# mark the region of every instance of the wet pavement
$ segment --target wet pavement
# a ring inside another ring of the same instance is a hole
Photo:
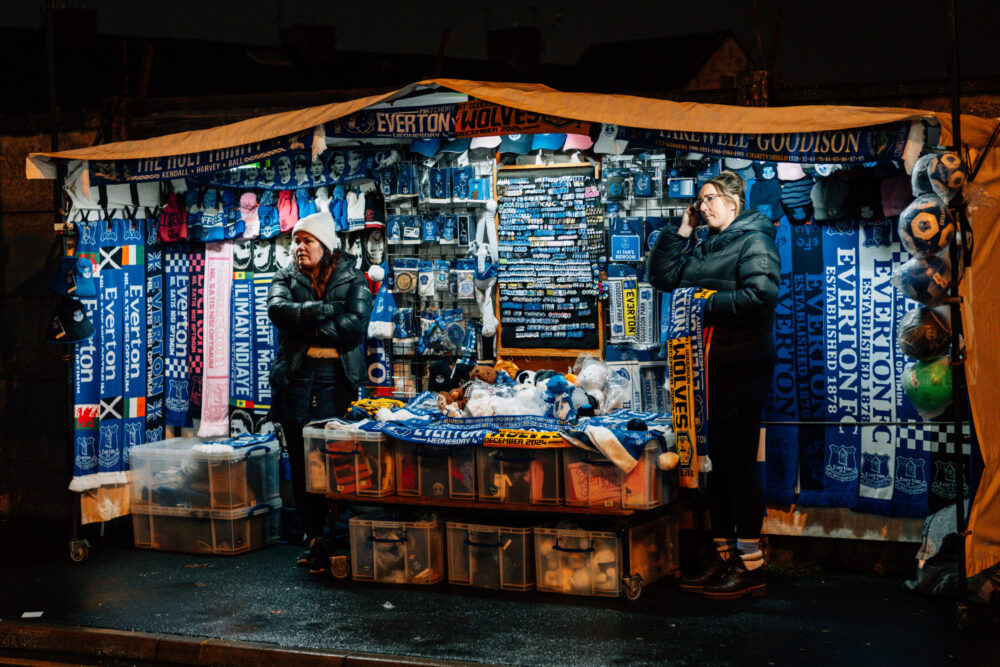
[[[973,605],[969,629],[958,631],[954,602],[923,598],[903,590],[902,577],[823,572],[771,571],[766,597],[729,602],[711,601],[680,593],[673,579],[650,584],[636,602],[616,599],[489,591],[444,584],[427,587],[357,583],[313,576],[293,563],[300,548],[285,544],[231,558],[176,554],[135,549],[120,541],[110,541],[79,565],[55,554],[25,558],[24,549],[0,562],[0,661],[19,630],[38,634],[37,622],[66,629],[98,628],[190,638],[216,639],[279,647],[496,664],[533,665],[675,664],[680,665],[962,665],[997,664],[995,643],[1000,627],[998,608]],[[39,617],[21,620],[24,612],[43,612]]]

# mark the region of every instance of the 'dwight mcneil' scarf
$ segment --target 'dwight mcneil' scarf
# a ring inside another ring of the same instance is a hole
[[[680,461],[679,472],[681,488],[699,489],[699,474],[711,471],[709,455],[707,401],[707,360],[710,332],[703,327],[704,309],[708,299],[715,291],[689,287],[674,290],[671,295],[667,350],[673,426]]]

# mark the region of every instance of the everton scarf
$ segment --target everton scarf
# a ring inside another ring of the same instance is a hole
[[[860,308],[857,326],[859,337],[861,394],[859,420],[867,422],[893,422],[897,419],[895,395],[896,377],[893,358],[895,343],[893,320],[893,299],[895,290],[890,281],[894,266],[889,225],[884,222],[862,222],[859,226],[859,250]],[[889,515],[893,493],[893,470],[895,465],[897,426],[878,426],[861,427],[858,511]]]
[[[102,363],[101,369],[99,421],[100,425],[97,480],[99,485],[112,484],[122,484],[127,481],[123,469],[123,401],[124,383],[123,379],[125,347],[123,337],[124,295],[124,275],[121,266],[123,248],[122,234],[125,221],[108,216],[99,223],[100,267],[100,306]]]
[[[254,364],[253,375],[254,382],[253,409],[254,432],[259,433],[266,431],[267,416],[271,408],[272,395],[269,379],[270,370],[278,348],[277,331],[267,315],[267,296],[274,276],[278,269],[277,251],[278,243],[274,238],[270,240],[258,240],[253,243],[253,337]]]
[[[232,250],[230,241],[206,244],[205,249],[204,310],[204,373],[202,381],[202,412],[198,437],[212,437],[228,435],[229,427],[228,410],[230,334],[230,294],[232,282]]]
[[[188,386],[189,420],[200,419],[202,402],[203,358],[205,256],[205,250],[203,244],[190,244],[189,259],[188,330],[189,334],[188,369]]]
[[[823,227],[823,246],[826,316],[824,320],[827,387],[835,390],[826,392],[826,419],[833,422],[855,422],[860,412],[861,368],[859,314],[859,267],[856,229],[847,222]],[[814,504],[852,508],[857,505],[860,452],[860,429],[855,426],[830,426],[827,431],[823,455],[822,490],[814,495]]]
[[[98,349],[102,341],[99,299],[95,297],[81,299],[88,318],[95,328],[95,335],[75,345],[73,361],[74,403],[74,464],[73,477],[69,487],[71,491],[79,492],[99,486],[98,473],[99,414],[101,394],[101,354]],[[98,264],[100,260],[98,235],[103,223],[85,221],[76,224],[78,243],[76,256],[86,258],[94,262],[93,274],[99,285]]]
[[[154,442],[164,439],[165,424],[164,401],[164,371],[165,323],[163,307],[164,303],[163,285],[164,281],[163,246],[159,243],[158,230],[159,225],[154,217],[146,218],[146,263],[145,268],[146,286],[146,409],[145,442]]]
[[[229,404],[229,431],[231,435],[254,432],[253,417],[255,383],[254,379],[255,363],[253,348],[255,324],[253,290],[254,284],[252,258],[254,246],[253,241],[244,240],[231,243],[233,268],[230,304]]]
[[[826,419],[825,395],[826,391],[824,326],[825,298],[821,227],[815,224],[792,226],[790,233],[792,244],[792,294],[795,331],[795,351],[794,356],[798,414],[801,421],[820,421]],[[798,432],[799,479],[800,486],[799,503],[805,505],[818,505],[823,493],[824,476],[825,428],[821,426],[800,426]]]
[[[892,485],[892,501],[888,512],[879,512],[904,517],[924,517],[930,512],[932,504],[943,506],[954,502],[958,482],[956,469],[947,452],[951,452],[953,428],[951,424],[930,423],[919,426],[896,426],[895,454],[889,468]],[[924,422],[904,394],[902,380],[904,367],[911,361],[904,355],[896,342],[899,323],[906,312],[920,305],[906,297],[897,289],[892,289],[892,350],[894,386],[894,401],[898,421]],[[897,226],[892,224],[893,241],[892,248],[892,272],[897,270],[911,257],[899,244]]]
[[[124,364],[123,381],[122,419],[124,439],[122,455],[122,470],[127,470],[131,447],[145,443],[146,413],[146,327],[145,282],[145,241],[146,237],[145,220],[135,218],[133,212],[122,224],[122,244],[120,259],[123,281],[124,310],[123,315]]]
[[[775,312],[774,336],[776,355],[775,370],[765,409],[765,420],[775,422],[793,422],[799,420],[797,379],[795,354],[796,350],[796,337],[794,303],[792,295],[793,270],[791,225],[786,220],[776,228],[775,242],[778,250],[782,270],[778,287],[779,291]],[[766,502],[777,504],[791,504],[795,502],[796,484],[798,469],[798,427],[789,425],[771,425],[766,428],[764,488]]]
[[[164,255],[164,275],[166,287],[165,306],[166,343],[164,365],[164,382],[166,390],[166,425],[182,428],[192,426],[189,414],[188,393],[188,358],[190,347],[189,312],[190,284],[190,250],[187,242],[169,245]]]
[[[706,364],[710,331],[703,329],[704,305],[714,291],[690,287],[677,289],[671,293],[670,318],[667,345],[667,354],[674,435],[680,460],[679,471],[681,488],[699,489],[699,474],[711,471],[707,435],[707,385]]]

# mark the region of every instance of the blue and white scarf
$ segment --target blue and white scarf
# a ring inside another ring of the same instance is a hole
[[[124,443],[123,424],[124,358],[126,351],[123,335],[124,299],[124,274],[121,267],[122,229],[125,221],[108,217],[99,223],[100,267],[100,286],[99,317],[101,321],[101,351],[102,357],[100,391],[100,435],[98,451],[98,469],[97,480],[99,485],[125,483],[123,443]]]
[[[798,414],[801,421],[820,421],[826,419],[826,394],[824,316],[826,310],[821,228],[816,224],[793,226],[791,230],[792,248],[792,293],[795,330],[795,370]],[[822,426],[800,426],[798,432],[799,479],[800,484],[799,503],[805,505],[821,504],[823,488],[826,429]]]
[[[146,361],[146,343],[147,339],[145,290],[146,286],[145,261],[146,220],[133,217],[135,212],[131,212],[128,219],[122,222],[121,268],[123,276],[123,322],[124,358],[122,416],[124,441],[122,470],[128,470],[131,448],[144,443],[146,430],[146,392],[147,384]]]
[[[145,268],[146,284],[146,409],[145,442],[154,442],[165,438],[164,383],[165,368],[164,363],[165,342],[164,281],[163,245],[159,242],[158,221],[155,217],[146,218],[146,263]]]
[[[99,291],[97,296],[81,299],[88,318],[95,328],[95,335],[75,345],[73,363],[74,393],[74,464],[73,477],[69,487],[71,491],[80,492],[100,486],[98,475],[98,448],[100,440],[99,420],[101,397],[101,368],[102,360],[101,347],[102,341]],[[93,274],[100,285],[98,265],[100,261],[99,232],[104,225],[101,221],[85,221],[76,224],[78,242],[77,255],[91,260],[94,265]]]
[[[189,245],[186,241],[168,245],[164,259],[164,271],[166,288],[165,303],[166,343],[164,366],[164,380],[166,391],[166,425],[179,428],[190,427],[192,423],[189,413],[188,382],[188,356],[190,349],[189,306]]]
[[[269,429],[265,426],[272,401],[272,392],[269,381],[269,373],[277,352],[278,344],[277,330],[267,315],[267,297],[273,278],[279,267],[277,257],[278,241],[274,239],[255,241],[253,253],[253,309],[254,327],[253,348],[255,361],[254,370],[253,415],[255,433],[260,433]]]
[[[776,228],[776,243],[782,268],[775,314],[774,335],[776,354],[776,361],[772,384],[765,407],[766,421],[793,422],[799,420],[797,374],[796,369],[796,338],[794,301],[792,293],[793,285],[793,269],[791,225],[785,221]],[[766,503],[791,504],[795,502],[798,467],[798,427],[791,425],[770,425],[766,430],[764,487]]]

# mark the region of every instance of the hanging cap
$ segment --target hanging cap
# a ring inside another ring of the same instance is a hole
[[[469,147],[470,150],[481,148],[495,148],[501,144],[501,136],[487,136],[485,137],[478,137],[472,138]]]
[[[50,282],[50,288],[58,294],[76,297],[93,297],[97,294],[93,273],[94,264],[89,258],[68,256],[60,258],[57,271]]]
[[[783,162],[777,164],[777,178],[782,181],[795,181],[803,179],[806,175],[801,165],[797,163]]]
[[[527,134],[513,134],[511,135],[503,135],[499,147],[499,153],[506,153],[527,154],[532,148],[532,136]]]
[[[585,150],[590,148],[594,145],[594,141],[588,135],[576,134],[566,134],[566,139],[562,150]]]
[[[95,328],[88,318],[81,302],[71,298],[64,298],[57,304],[51,320],[45,338],[47,342],[63,344],[74,344],[91,338],[95,333]]]
[[[435,155],[438,151],[441,145],[441,140],[434,138],[432,139],[414,139],[410,145],[410,151],[416,153],[429,157]]]
[[[531,150],[537,150],[541,149],[550,150],[557,150],[561,149],[566,139],[566,134],[558,133],[542,133],[533,135]]]

